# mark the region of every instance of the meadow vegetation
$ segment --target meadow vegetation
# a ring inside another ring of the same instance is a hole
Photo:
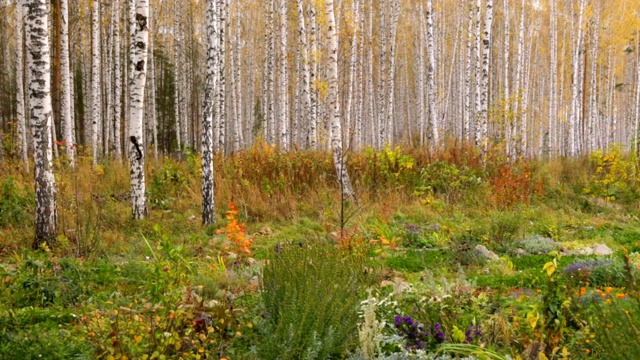
[[[127,166],[110,160],[93,167],[90,158],[78,157],[76,170],[56,163],[60,233],[55,246],[33,250],[34,191],[32,178],[11,162],[0,163],[0,358],[84,359],[450,359],[634,359],[639,355],[640,303],[637,279],[640,267],[640,189],[637,159],[615,147],[587,158],[510,162],[490,152],[484,159],[470,147],[453,146],[434,153],[399,148],[348,154],[347,161],[359,202],[343,205],[329,152],[281,152],[262,143],[232,156],[215,158],[215,185],[218,224],[208,227],[201,226],[201,172],[199,155],[187,153],[181,163],[169,158],[147,162],[150,217],[141,221],[131,221]],[[614,254],[596,255],[584,250],[605,243]],[[488,248],[496,257],[485,256],[477,246]]]

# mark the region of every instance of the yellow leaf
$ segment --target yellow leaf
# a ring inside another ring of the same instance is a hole
[[[563,346],[562,353],[563,358],[568,358],[570,353],[569,352],[567,348]]]
[[[548,262],[544,265],[543,270],[545,270],[548,276],[550,276],[556,271],[557,267],[555,260],[551,262]]]
[[[544,353],[542,352],[540,352],[538,356],[538,360],[548,360],[548,359]]]
[[[526,321],[527,321],[532,328],[532,329],[536,329],[535,328],[539,319],[539,315],[537,312],[531,311],[533,312],[528,312]]]

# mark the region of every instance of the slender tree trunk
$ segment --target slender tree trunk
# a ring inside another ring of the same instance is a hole
[[[399,0],[391,0],[390,38],[389,41],[389,63],[387,83],[387,90],[386,125],[387,132],[386,135],[386,142],[390,145],[394,143],[394,115],[395,93],[395,79],[396,45],[398,21],[400,13],[400,4]]]
[[[550,17],[550,30],[551,34],[550,45],[550,74],[549,97],[549,124],[548,128],[549,144],[549,157],[557,154],[558,123],[557,119],[558,111],[557,88],[558,88],[558,29],[557,6],[555,2],[551,2]]]
[[[427,0],[427,9],[426,7],[427,15],[426,23],[427,31],[426,33],[427,37],[427,50],[429,63],[427,69],[427,85],[429,120],[429,126],[431,130],[431,136],[433,143],[433,147],[436,148],[440,146],[439,126],[437,118],[436,101],[435,67],[436,66],[435,55],[435,48],[433,30],[433,17],[432,0]]]
[[[181,160],[184,147],[182,117],[181,112],[183,99],[181,79],[183,74],[183,69],[179,66],[183,65],[180,60],[182,53],[180,26],[181,27],[179,14],[182,10],[182,6],[179,5],[179,2],[174,0],[173,7],[174,7],[173,12],[174,19],[173,24],[173,38],[174,42],[173,50],[174,76],[176,84],[175,85],[175,97],[174,112],[177,153],[178,159]],[[218,145],[218,133],[216,132],[215,140],[216,142],[216,148]]]
[[[39,248],[44,244],[50,246],[55,242],[57,233],[56,185],[50,152],[50,125],[52,117],[51,88],[50,78],[51,68],[47,10],[45,0],[31,0],[21,3],[24,8],[25,16],[26,47],[28,51],[28,68],[31,75],[29,79],[30,119],[34,150],[36,207],[35,238],[32,245],[35,249]]]
[[[275,111],[275,38],[274,34],[275,30],[274,17],[274,0],[266,0],[265,3],[267,7],[267,30],[268,34],[267,45],[267,76],[268,80],[267,91],[268,98],[266,119],[267,127],[265,130],[266,137],[269,144],[274,145],[276,140]]]
[[[287,13],[288,11],[288,0],[279,0],[280,34],[280,54],[278,67],[279,71],[278,78],[278,98],[279,102],[278,111],[278,118],[280,135],[279,138],[279,144],[282,149],[286,151],[289,149],[289,118],[288,83],[288,68],[287,53],[288,31]]]
[[[336,171],[344,198],[355,199],[355,195],[352,189],[350,179],[344,161],[342,145],[342,133],[340,117],[340,102],[338,98],[339,93],[338,84],[338,36],[335,25],[334,4],[333,0],[325,0],[326,12],[328,31],[329,60],[328,64],[329,72],[329,89],[327,98],[329,106],[331,110],[331,142]]]
[[[307,39],[308,34],[307,33],[305,24],[303,0],[296,0],[297,4],[298,18],[298,36],[301,58],[299,61],[301,62],[302,94],[302,105],[300,115],[301,113],[300,119],[309,119],[311,112],[310,106],[311,102],[310,61]],[[305,147],[309,145],[305,143]]]
[[[114,67],[115,74],[114,95],[114,116],[113,121],[114,137],[113,141],[114,145],[114,156],[117,162],[122,160],[122,140],[121,136],[122,106],[122,71],[121,48],[120,25],[121,12],[120,5],[120,0],[114,0],[115,13],[114,16],[114,30],[113,34],[114,42],[114,58],[115,62]]]
[[[577,37],[574,43],[573,56],[573,67],[572,90],[572,104],[569,122],[569,152],[572,157],[578,155],[578,125],[581,121],[580,100],[580,91],[581,79],[580,74],[581,70],[580,63],[580,49],[582,48],[583,38],[583,21],[585,4],[585,0],[580,0],[579,17],[577,25]]]
[[[591,50],[591,60],[589,102],[589,115],[587,129],[588,134],[586,137],[588,141],[587,154],[596,149],[595,148],[595,142],[596,138],[595,127],[598,120],[598,99],[597,76],[597,72],[600,26],[600,2],[596,0],[595,11],[593,22],[593,29],[592,42],[590,46]],[[637,140],[633,143],[637,146]]]
[[[419,10],[417,15],[419,20],[418,22],[419,26],[418,28],[419,36],[418,44],[417,48],[418,52],[418,63],[417,94],[417,112],[419,132],[419,142],[421,147],[425,145],[426,126],[425,107],[425,65],[426,61],[425,56],[425,42],[426,44],[424,12],[422,1],[419,1]],[[432,0],[428,0],[429,4]]]
[[[16,6],[16,93],[17,102],[16,106],[17,122],[16,126],[17,130],[18,150],[26,172],[29,173],[29,166],[26,121],[25,116],[24,75],[25,70],[23,53],[24,51],[24,23],[23,0],[18,0]],[[0,147],[0,152],[2,151]]]
[[[147,208],[145,190],[144,155],[145,145],[144,147],[143,126],[144,95],[148,60],[148,23],[149,5],[148,0],[137,0],[136,6],[134,39],[130,48],[130,59],[133,71],[130,84],[130,108],[131,120],[129,126],[130,141],[129,146],[129,155],[131,163],[131,185],[132,213],[134,219],[143,219],[147,214]]]
[[[346,134],[347,148],[349,148],[351,143],[352,115],[355,84],[354,84],[356,73],[356,66],[358,51],[358,44],[357,40],[360,29],[358,29],[359,23],[359,1],[355,0],[352,4],[353,22],[353,27],[352,34],[350,38],[350,48],[349,71],[349,75],[347,95],[347,99],[345,109],[345,118]]]
[[[493,0],[486,0],[486,6],[484,32],[482,40],[483,45],[482,54],[482,69],[481,88],[480,107],[479,122],[480,128],[476,130],[477,137],[485,153],[488,149],[488,114],[489,90],[489,74],[491,59],[492,30],[493,16]]]
[[[226,151],[226,137],[227,119],[226,96],[226,38],[226,29],[227,23],[226,4],[224,0],[218,0],[219,24],[218,32],[219,38],[218,74],[217,111],[219,133],[218,142],[218,150],[224,154]]]
[[[318,91],[316,83],[318,75],[317,32],[317,11],[315,2],[310,2],[308,11],[310,24],[310,53],[309,57],[310,65],[310,105],[309,128],[309,147],[314,150],[316,150],[318,145],[318,134],[317,130],[318,122]]]
[[[63,131],[63,141],[65,145],[67,157],[71,167],[75,167],[75,140],[73,135],[75,131],[75,126],[71,112],[71,84],[70,80],[69,47],[68,20],[69,22],[68,9],[68,0],[60,0],[61,22],[60,34],[61,52],[60,56],[61,86],[61,107],[60,112]]]
[[[515,97],[514,108],[515,120],[517,123],[517,133],[516,137],[518,145],[513,155],[518,156],[523,155],[525,146],[524,142],[526,141],[526,124],[524,121],[523,113],[521,104],[522,102],[522,75],[524,68],[524,62],[525,22],[525,0],[522,1],[519,28],[516,72],[515,81]]]
[[[216,0],[207,0],[207,41],[208,45],[207,56],[207,71],[203,106],[202,157],[202,195],[203,199],[202,208],[202,217],[203,225],[215,224],[216,219],[214,189],[213,137],[213,121],[214,99],[216,95],[214,87],[217,74],[215,65],[219,54],[217,47],[217,33],[216,28],[218,23],[217,19],[219,14],[216,8]]]
[[[472,103],[472,81],[473,77],[472,70],[472,60],[474,52],[476,51],[474,47],[475,42],[473,41],[474,35],[473,30],[474,8],[474,0],[469,0],[469,15],[468,20],[467,43],[466,65],[465,70],[464,102],[465,112],[464,110],[463,129],[464,139],[469,142],[471,138],[471,122],[474,118],[471,105]]]
[[[91,78],[92,84],[92,91],[91,140],[93,163],[95,165],[97,164],[101,149],[99,142],[100,139],[99,134],[101,127],[102,108],[101,93],[101,70],[100,39],[100,5],[99,0],[93,0],[92,17],[92,74]]]

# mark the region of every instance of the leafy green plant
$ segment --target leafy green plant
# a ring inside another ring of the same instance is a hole
[[[179,193],[183,188],[187,181],[184,172],[180,166],[168,160],[168,161],[151,173],[151,179],[148,191],[150,204],[155,208],[164,209],[168,209],[170,204],[178,197]]]
[[[258,346],[258,354],[261,359],[325,359],[343,354],[357,342],[358,310],[359,305],[364,296],[365,279],[361,260],[350,256],[342,257],[332,246],[320,244],[279,246],[270,254],[262,275],[262,291],[267,320],[264,329],[264,339]]]
[[[488,233],[489,244],[493,246],[500,251],[506,251],[513,247],[513,243],[523,236],[523,219],[520,213],[516,212],[498,212],[493,214],[489,224]]]
[[[632,193],[637,184],[636,176],[637,170],[633,160],[625,159],[620,145],[613,145],[604,152],[601,150],[597,150],[592,153],[590,159],[594,171],[587,186],[585,187],[584,192],[590,195],[604,198],[609,201],[614,201],[621,198],[634,198]]]
[[[33,208],[35,196],[24,188],[21,188],[15,178],[11,176],[6,176],[0,183],[0,207],[0,228],[12,225],[23,225],[26,221],[28,224],[31,220],[31,216],[29,214],[29,209]]]
[[[414,193],[419,196],[432,192],[436,195],[441,195],[449,202],[453,202],[459,200],[468,194],[479,188],[482,183],[482,179],[471,169],[465,166],[458,166],[442,161],[436,161],[423,168],[420,172],[420,182],[416,188]]]

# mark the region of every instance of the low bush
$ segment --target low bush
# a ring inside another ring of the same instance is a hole
[[[304,245],[279,246],[270,254],[262,275],[262,292],[267,320],[264,329],[264,338],[258,345],[258,356],[264,359],[323,359],[340,356],[357,343],[358,308],[364,297],[365,278],[363,264],[357,257],[344,257],[332,246],[314,243],[312,246]]]

